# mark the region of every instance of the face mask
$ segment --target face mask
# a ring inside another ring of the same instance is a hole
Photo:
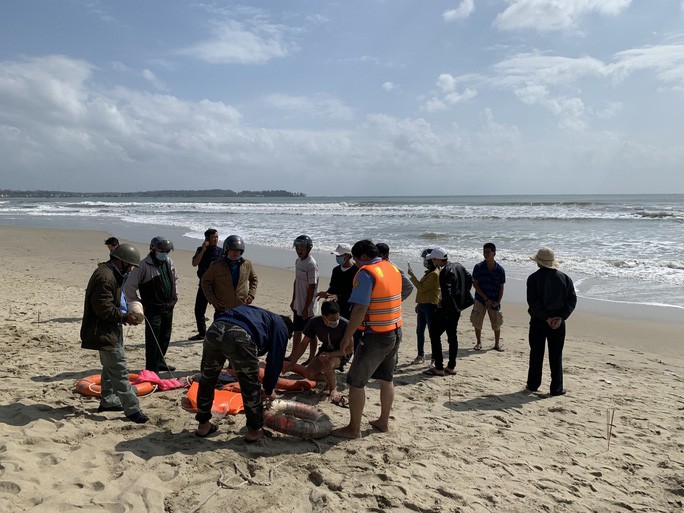
[[[339,324],[339,319],[335,321],[329,321],[325,320],[325,324],[330,328],[336,328]]]
[[[336,256],[336,262],[338,265],[342,265],[344,262],[345,261],[344,256]]]
[[[167,253],[161,252],[157,252],[155,256],[156,259],[162,262],[166,261],[168,258],[169,254]]]

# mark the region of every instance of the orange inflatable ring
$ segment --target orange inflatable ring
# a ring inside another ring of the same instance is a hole
[[[289,379],[280,377],[278,380],[275,388],[279,390],[290,391],[302,391],[314,389],[317,385],[317,382],[306,379]],[[265,373],[265,369],[263,365],[260,365],[259,372],[259,382],[262,382]],[[234,369],[224,369],[225,371],[234,376],[238,375],[237,374]]]
[[[76,381],[74,384],[74,391],[86,396],[101,398],[101,374],[89,376]],[[132,384],[138,379],[138,374],[129,374],[129,379],[132,386],[136,391],[137,396],[143,396],[152,393],[157,389],[157,385],[149,382],[144,382],[134,385]]]
[[[234,415],[244,411],[244,406],[241,392],[237,388],[237,392],[224,387],[222,390],[215,390],[211,412],[219,416],[223,416],[226,414],[230,414]],[[199,382],[193,382],[184,399],[182,400],[181,405],[186,411],[193,412],[197,412],[197,398],[199,386]]]
[[[324,413],[313,406],[299,402],[276,399],[271,404],[270,409],[264,410],[264,425],[274,430],[304,439],[315,439],[324,437],[330,434],[333,427],[331,419]]]

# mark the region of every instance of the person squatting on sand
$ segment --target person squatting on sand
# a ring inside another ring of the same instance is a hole
[[[448,261],[448,256],[445,248],[439,247],[432,250],[427,256],[440,270],[439,278],[441,295],[439,306],[432,318],[429,329],[434,367],[430,367],[422,374],[433,376],[443,376],[447,374],[455,374],[456,359],[458,350],[457,328],[461,311],[471,306],[474,301],[470,292],[472,284],[472,278],[470,274],[460,263]],[[446,331],[449,349],[448,354],[448,366],[444,368],[441,339],[441,335]]]
[[[360,429],[362,416],[365,404],[365,386],[370,379],[380,379],[380,399],[381,411],[378,419],[369,423],[383,433],[389,430],[389,418],[394,398],[393,374],[397,363],[397,356],[402,337],[402,279],[398,269],[392,264],[379,258],[377,247],[369,240],[360,240],[352,248],[352,254],[360,269],[355,277],[354,286],[350,301],[353,305],[350,320],[346,330],[341,348],[345,354],[350,354],[353,348],[354,333],[360,328],[364,333],[346,377],[346,382],[349,386],[349,398],[350,420],[347,426],[333,430],[332,435],[344,438],[357,438],[361,436]]]
[[[174,371],[175,367],[168,365],[165,358],[170,343],[172,328],[174,307],[178,300],[177,291],[177,274],[173,261],[168,255],[174,248],[174,244],[163,236],[155,236],[150,243],[150,253],[130,273],[124,285],[124,291],[127,302],[139,301],[143,305],[146,319],[145,328],[145,368],[156,373],[163,371]]]
[[[97,411],[123,411],[127,418],[136,423],[145,423],[150,419],[141,411],[137,395],[130,382],[123,342],[123,331],[122,324],[139,324],[139,320],[131,313],[125,313],[122,309],[122,285],[128,273],[137,266],[140,260],[140,255],[137,249],[131,245],[125,243],[117,246],[111,253],[109,261],[99,264],[89,280],[85,295],[84,310],[80,334],[82,348],[97,350],[102,364],[101,381],[101,399]]]
[[[307,320],[315,315],[316,304],[315,300],[319,279],[319,270],[316,262],[310,254],[313,246],[313,240],[307,235],[301,235],[295,238],[293,244],[297,257],[295,264],[295,277],[290,308],[293,312],[294,324],[293,349],[299,351],[299,346],[302,342],[302,331]],[[309,356],[305,364],[309,362],[315,355],[316,349],[315,341],[311,341],[310,346]]]
[[[258,277],[251,262],[243,258],[245,243],[239,235],[228,235],[223,244],[223,257],[211,263],[201,280],[201,287],[209,303],[215,308],[214,319],[224,311],[246,304],[251,304],[256,296],[256,292],[258,284]]]
[[[288,342],[293,332],[293,325],[289,317],[279,315],[251,305],[243,305],[219,314],[207,331],[204,341],[198,394],[196,419],[199,423],[195,434],[201,438],[218,431],[218,426],[210,422],[215,386],[227,358],[236,372],[244,405],[248,431],[244,441],[251,443],[272,434],[263,429],[264,419],[263,415],[264,401],[276,399],[274,389],[281,371]],[[259,382],[259,356],[267,355],[262,387]]]
[[[474,328],[476,337],[476,344],[473,350],[482,350],[481,335],[485,313],[488,314],[495,337],[495,350],[500,351],[504,350],[500,340],[500,331],[503,324],[503,316],[501,312],[501,302],[504,292],[504,285],[506,280],[504,268],[495,261],[496,249],[495,245],[490,242],[483,245],[483,252],[484,260],[474,266],[472,277],[475,294],[475,302],[470,316],[470,320]]]
[[[308,364],[295,371],[308,379],[315,381],[325,379],[331,402],[340,406],[345,406],[345,399],[337,390],[337,382],[335,370],[344,366],[349,360],[340,347],[348,325],[348,320],[340,316],[340,308],[337,302],[331,300],[322,302],[321,309],[321,315],[311,318],[306,324],[303,331],[304,339],[297,352],[293,352],[287,357],[282,372],[288,372],[302,355],[311,341],[320,342],[320,347],[316,355]]]
[[[416,305],[415,309],[417,316],[416,326],[417,348],[417,355],[412,363],[416,364],[424,362],[425,358],[424,348],[425,342],[425,330],[430,325],[432,317],[438,306],[440,293],[439,280],[439,271],[432,261],[427,256],[431,251],[431,249],[425,249],[421,255],[425,269],[424,275],[418,281],[409,263],[408,272],[411,281],[417,291],[416,298]]]
[[[566,274],[556,269],[560,266],[552,250],[545,246],[529,258],[537,262],[539,269],[527,278],[527,301],[530,315],[529,334],[530,356],[527,383],[527,390],[533,392],[537,391],[542,382],[542,370],[546,341],[548,341],[549,363],[551,374],[550,392],[552,396],[564,395],[566,391],[563,387],[562,355],[566,330],[566,321],[576,307],[577,297],[572,280]]]
[[[217,229],[209,228],[204,232],[205,240],[203,244],[197,249],[191,261],[192,266],[197,268],[197,275],[199,279],[195,302],[194,311],[198,333],[188,339],[192,341],[203,340],[206,332],[206,323],[205,316],[208,303],[207,299],[202,289],[201,280],[211,263],[220,259],[223,255],[223,249],[218,246],[219,236]]]

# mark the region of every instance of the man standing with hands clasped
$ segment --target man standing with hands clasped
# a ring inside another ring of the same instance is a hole
[[[536,261],[539,269],[527,278],[527,293],[528,311],[531,317],[529,333],[530,356],[527,383],[527,391],[536,392],[542,382],[542,369],[546,342],[548,339],[549,355],[549,364],[551,372],[550,394],[555,397],[567,393],[563,386],[562,354],[566,330],[565,322],[575,308],[577,300],[573,282],[569,277],[557,269],[559,265],[552,250],[545,246],[529,259]]]
[[[198,333],[188,339],[192,341],[203,340],[206,332],[206,322],[205,317],[208,301],[202,289],[201,281],[204,274],[208,269],[211,263],[222,258],[223,254],[223,249],[218,246],[219,236],[217,229],[209,228],[204,232],[205,240],[202,246],[198,247],[191,261],[193,267],[197,267],[197,275],[200,281],[196,295],[194,311]]]

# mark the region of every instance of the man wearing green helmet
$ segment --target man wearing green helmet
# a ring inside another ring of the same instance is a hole
[[[101,382],[102,398],[97,412],[114,411],[123,411],[129,420],[138,423],[145,423],[150,419],[141,411],[136,392],[130,384],[123,344],[123,324],[138,324],[139,320],[132,313],[124,313],[121,307],[122,285],[131,269],[138,267],[140,255],[137,249],[129,244],[125,243],[117,246],[110,254],[110,260],[99,265],[90,278],[86,291],[83,318],[80,333],[82,348],[98,350],[102,365]]]

